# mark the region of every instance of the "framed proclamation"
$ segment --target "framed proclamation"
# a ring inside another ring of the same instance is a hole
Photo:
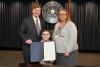
[[[55,49],[55,45],[54,41],[50,41],[52,42],[45,42],[44,45],[44,61],[49,61],[56,60],[56,54]]]

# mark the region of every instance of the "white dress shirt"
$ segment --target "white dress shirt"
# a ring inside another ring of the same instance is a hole
[[[39,17],[32,16],[34,20],[36,26],[36,19],[38,19],[38,22],[41,29],[41,26]]]

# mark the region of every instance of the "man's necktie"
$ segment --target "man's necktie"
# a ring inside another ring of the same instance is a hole
[[[36,28],[39,35],[41,29],[39,23],[38,18],[36,18]]]

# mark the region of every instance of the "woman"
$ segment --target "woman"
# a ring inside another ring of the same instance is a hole
[[[56,23],[53,35],[53,40],[55,41],[56,45],[57,58],[56,59],[56,64],[62,64],[73,65],[73,66],[78,64],[77,61],[78,56],[78,52],[77,37],[77,29],[75,25],[69,18],[67,15],[67,14],[66,10],[62,9],[64,10],[60,10],[59,13],[59,20],[57,24]]]

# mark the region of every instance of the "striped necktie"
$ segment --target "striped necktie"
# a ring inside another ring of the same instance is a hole
[[[39,34],[41,29],[39,23],[38,18],[36,18],[36,28],[39,36]]]

